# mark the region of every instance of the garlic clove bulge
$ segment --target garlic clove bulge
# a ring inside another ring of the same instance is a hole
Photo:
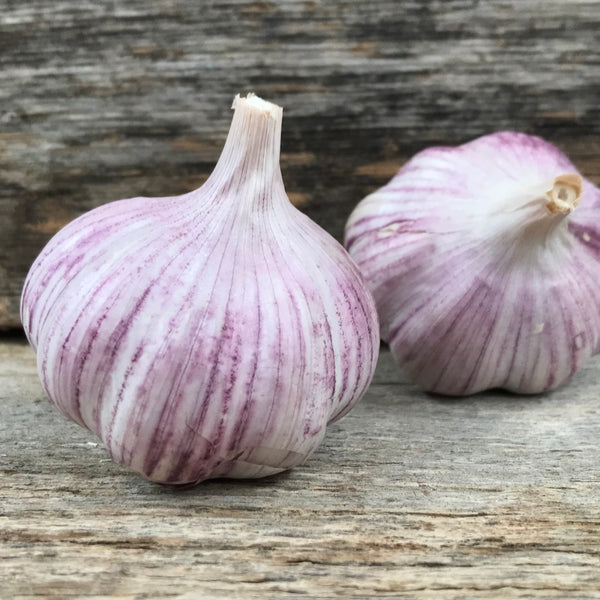
[[[235,99],[232,125],[221,156],[212,174],[200,189],[178,197],[127,199],[107,204],[80,216],[53,237],[30,268],[22,295],[22,321],[30,343],[36,350],[40,377],[49,399],[68,417],[99,435],[113,459],[160,483],[185,484],[216,477],[250,478],[274,474],[303,462],[320,445],[326,425],[349,411],[365,392],[374,372],[379,346],[379,328],[374,301],[357,268],[341,245],[288,202],[279,166],[282,109],[255,96]]]
[[[428,149],[414,156],[388,184],[359,203],[347,222],[344,244],[361,269],[376,298],[384,341],[388,342],[395,357],[414,382],[431,392],[461,396],[496,387],[523,393],[540,393],[567,382],[591,355],[600,352],[600,191],[578,174],[573,164],[556,147],[537,137],[511,132],[491,134],[455,148],[441,147]]]

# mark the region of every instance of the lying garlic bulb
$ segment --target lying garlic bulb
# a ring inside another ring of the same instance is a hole
[[[216,477],[251,478],[277,473],[303,462],[321,442],[327,424],[347,413],[364,393],[372,378],[379,349],[379,329],[374,302],[357,268],[341,245],[288,202],[278,164],[282,109],[251,94],[234,100],[235,112],[227,141],[214,172],[200,189],[179,197],[126,199],[99,207],[71,222],[50,241],[30,269],[22,296],[22,321],[31,344],[36,349],[41,380],[50,400],[68,417],[98,434],[113,459],[160,483],[185,484]]]
[[[364,199],[352,213],[346,227],[345,245],[360,267],[376,299],[384,338],[389,344],[396,359],[414,381],[427,390],[450,395],[465,395],[496,387],[523,393],[536,393],[550,390],[570,379],[588,357],[600,351],[600,191],[581,177],[565,155],[542,139],[518,133],[504,132],[485,136],[457,148],[430,148],[413,157],[386,186]]]

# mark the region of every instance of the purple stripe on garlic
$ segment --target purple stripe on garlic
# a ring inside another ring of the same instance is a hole
[[[588,357],[600,351],[600,191],[578,173],[574,165],[556,147],[537,137],[511,132],[503,132],[482,137],[457,148],[442,147],[425,150],[410,160],[388,184],[363,200],[349,217],[344,243],[361,269],[376,299],[383,336],[397,360],[415,382],[427,390],[450,395],[465,395],[496,387],[523,393],[539,393],[568,382]]]
[[[33,264],[22,292],[22,320],[29,339],[37,353],[40,376],[48,397],[65,415],[99,435],[115,460],[158,482],[181,485],[215,477],[258,477],[280,472],[304,461],[320,444],[327,424],[348,412],[366,391],[374,372],[379,346],[379,329],[374,302],[355,264],[336,241],[291,205],[285,193],[279,165],[282,109],[252,95],[234,100],[235,111],[229,135],[215,170],[202,188],[180,197],[134,198],[106,204],[81,216],[55,235]]]

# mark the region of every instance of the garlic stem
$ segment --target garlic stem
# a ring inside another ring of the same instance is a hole
[[[240,196],[241,202],[245,199],[256,201],[257,198],[267,201],[273,196],[272,192],[276,187],[283,191],[283,182],[279,165],[281,130],[283,109],[250,93],[244,98],[238,94],[235,98],[232,106],[234,113],[229,133],[221,155],[213,172],[206,183],[211,189],[214,185],[214,191],[244,190]]]
[[[551,214],[561,214],[565,215],[570,213],[574,210],[581,200],[583,185],[582,177],[578,174],[571,173],[561,175],[555,178],[552,188],[546,194],[548,201],[546,205]]]

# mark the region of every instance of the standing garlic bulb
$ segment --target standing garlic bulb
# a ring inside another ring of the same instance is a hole
[[[67,416],[100,436],[113,459],[160,483],[181,484],[217,477],[251,478],[273,474],[301,463],[321,443],[326,425],[349,411],[365,392],[375,368],[380,340],[374,301],[353,261],[336,241],[288,202],[278,164],[282,109],[253,95],[234,100],[235,111],[228,139],[214,172],[200,189],[178,197],[128,199],[105,205],[86,213],[62,229],[45,247],[28,274],[22,297],[22,320],[29,340],[37,352],[39,374],[48,397]]]
[[[504,132],[482,137],[457,148],[430,148],[412,158],[386,186],[364,199],[353,212],[346,227],[345,245],[361,269],[375,297],[381,322],[382,336],[390,345],[394,356],[412,379],[427,390],[450,395],[464,395],[495,387],[523,393],[536,393],[551,389],[570,379],[590,355],[600,352],[600,191],[580,176],[565,155],[542,139],[518,133]]]

